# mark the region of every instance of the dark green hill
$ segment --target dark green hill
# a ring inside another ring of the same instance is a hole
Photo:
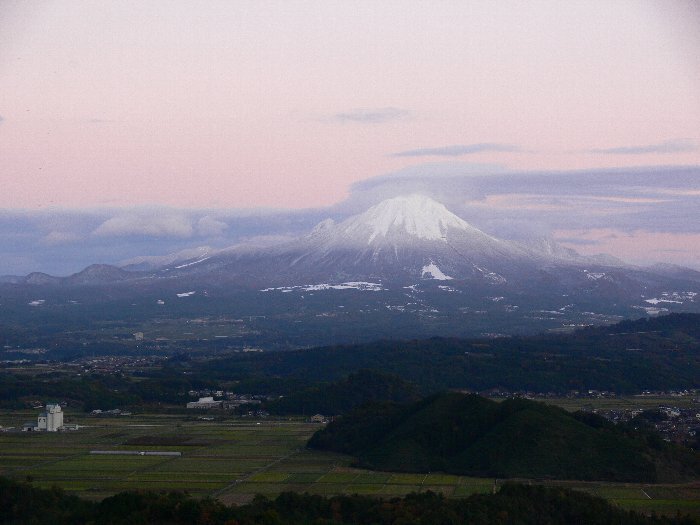
[[[420,397],[416,386],[396,376],[366,369],[362,369],[342,380],[336,382],[313,386],[292,392],[278,401],[271,403],[267,407],[270,412],[278,414],[308,414],[319,413],[329,415],[343,414],[368,402],[386,401],[403,402],[415,401]]]
[[[653,434],[642,434],[616,426],[592,414],[571,414],[559,408],[527,400],[512,399],[499,403],[477,396],[454,393],[437,394],[411,405],[386,404],[367,406],[331,423],[312,437],[308,447],[335,451],[355,455],[359,466],[380,470],[418,472],[441,471],[449,473],[510,478],[540,478],[629,481],[667,481],[668,472],[677,472],[677,479],[700,477],[700,457],[697,453],[666,444]]]

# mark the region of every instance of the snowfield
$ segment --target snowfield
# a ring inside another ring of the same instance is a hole
[[[377,291],[386,290],[380,284],[367,282],[344,282],[346,283],[334,284],[325,283],[309,285],[267,288],[259,291],[264,292],[278,291],[282,292],[303,291],[347,290],[352,289],[354,290],[371,291]]]
[[[427,279],[442,280],[440,281],[448,280],[452,280],[453,278],[445,274],[439,269],[436,264],[432,262],[428,265],[422,267],[421,274],[422,278]]]

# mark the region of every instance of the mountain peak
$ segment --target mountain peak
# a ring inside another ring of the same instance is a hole
[[[444,239],[448,229],[457,229],[469,231],[476,230],[472,226],[451,212],[442,204],[424,195],[414,194],[391,198],[383,201],[372,207],[365,212],[349,219],[343,223],[348,233],[364,233],[369,232],[368,244],[380,237],[386,237],[393,233],[405,233],[418,238],[429,240],[439,240]]]

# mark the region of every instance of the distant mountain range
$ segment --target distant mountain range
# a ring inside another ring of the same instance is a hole
[[[386,200],[339,223],[327,219],[301,238],[269,243],[247,243],[220,250],[201,247],[161,257],[146,256],[126,261],[121,266],[93,265],[69,277],[56,277],[41,273],[0,278],[0,291],[6,300],[24,302],[24,306],[46,309],[70,301],[74,304],[144,305],[139,314],[147,317],[169,311],[180,316],[229,314],[262,316],[286,334],[290,320],[326,324],[343,341],[361,325],[363,336],[480,335],[491,333],[516,333],[607,322],[669,311],[700,311],[700,272],[675,266],[635,267],[609,256],[585,257],[546,238],[518,242],[496,238],[470,225],[441,204],[423,195],[407,195]],[[312,340],[299,339],[291,345],[335,342],[314,336]]]

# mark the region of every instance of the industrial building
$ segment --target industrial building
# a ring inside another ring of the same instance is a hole
[[[42,431],[55,432],[65,428],[61,406],[57,403],[48,403],[45,412],[40,413],[37,420],[37,424],[29,423],[23,426],[23,431]]]
[[[222,404],[222,400],[215,401],[213,397],[200,397],[198,401],[188,402],[185,408],[192,409],[200,409],[221,408]]]

